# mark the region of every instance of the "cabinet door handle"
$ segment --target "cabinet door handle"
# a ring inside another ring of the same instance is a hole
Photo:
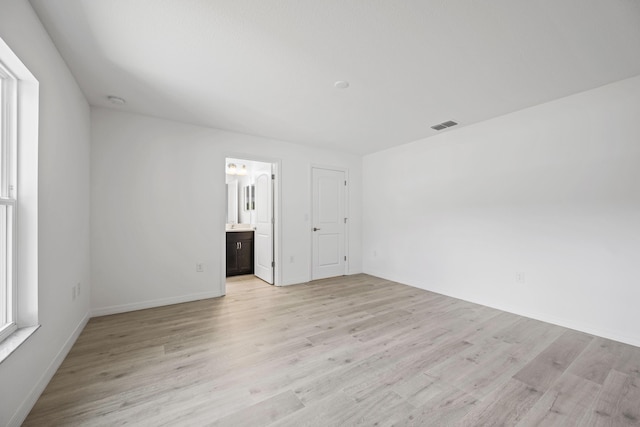
[[[313,230],[314,232],[320,230],[320,228],[318,228],[314,227]]]
[[[237,250],[240,249],[240,242],[236,242],[236,248]]]
[[[242,242],[238,242],[239,244],[239,249],[242,249]]]

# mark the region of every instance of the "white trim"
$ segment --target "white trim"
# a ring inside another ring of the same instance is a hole
[[[17,125],[17,88],[18,79],[4,65],[0,59],[0,120],[2,131],[0,135],[0,150],[2,151],[0,157],[4,163],[2,166],[2,173],[0,176],[0,197],[4,197],[8,199],[15,199],[16,190],[10,191],[10,187],[16,185],[16,171],[17,163],[16,159]]]
[[[295,278],[295,279],[291,281],[286,283],[283,283],[279,286],[290,286],[304,284],[311,282],[309,277],[298,277],[300,278]]]
[[[306,278],[300,277],[290,282],[284,283],[279,286],[292,286],[309,284],[312,281],[308,278]],[[360,274],[364,274],[361,272],[355,272],[353,273],[347,273],[346,276],[356,275]]]
[[[91,317],[97,317],[107,315],[116,314],[164,306],[213,298],[224,296],[217,291],[210,291],[206,292],[151,300],[133,303],[91,309]]]
[[[0,253],[4,259],[1,261],[6,269],[4,276],[0,279],[3,287],[0,291],[4,295],[2,305],[0,309],[0,342],[8,338],[17,328],[18,308],[17,290],[17,261],[18,257],[17,242],[17,216],[18,207],[16,193],[16,178],[18,165],[17,150],[18,105],[18,80],[10,69],[6,68],[0,59],[0,126],[1,130],[0,137],[0,205],[6,206],[2,228],[6,227],[6,240]]]
[[[9,339],[16,331],[18,329],[15,321],[11,321],[0,327],[0,348],[5,340]],[[5,359],[0,355],[0,363]],[[15,297],[12,298],[15,300]],[[15,307],[15,301],[14,304]]]
[[[640,336],[636,337],[632,337],[618,334],[617,332],[595,326],[589,325],[569,319],[561,318],[546,314],[533,311],[524,310],[514,307],[513,309],[507,308],[492,307],[500,310],[545,322],[597,336],[632,345],[640,348]]]
[[[365,274],[384,279],[397,282],[408,286],[432,292],[449,297],[476,304],[502,311],[567,328],[604,338],[635,346],[640,348],[640,336],[631,336],[623,335],[611,330],[588,324],[535,311],[523,309],[514,305],[507,305],[497,304],[493,301],[480,298],[471,299],[462,297],[455,293],[445,292],[440,289],[434,289],[405,282],[397,278],[387,277],[384,275],[379,275],[374,272],[365,272]]]
[[[37,310],[38,286],[38,238],[37,234],[38,224],[38,161],[39,105],[39,82],[4,41],[0,38],[0,58],[2,62],[2,74],[5,78],[11,78],[11,82],[4,81],[4,87],[11,98],[12,109],[3,104],[3,120],[8,120],[11,124],[1,138],[11,139],[7,154],[18,159],[5,178],[5,185],[11,186],[7,197],[16,201],[13,210],[14,220],[12,265],[13,269],[12,276],[13,319],[19,329],[37,325],[38,321]]]
[[[344,229],[345,233],[344,239],[345,249],[344,247],[346,257],[345,264],[345,275],[349,275],[350,270],[350,266],[351,256],[349,251],[350,247],[349,242],[350,226],[352,218],[351,218],[349,206],[350,190],[349,192],[350,186],[349,169],[344,169],[344,175],[346,183],[345,185],[344,202],[344,212],[345,218],[347,218]]]
[[[18,83],[18,126],[17,130],[18,138],[17,194],[19,215],[16,220],[17,226],[17,268],[16,272],[18,283],[17,295],[18,301],[16,318],[19,328],[38,324],[38,183],[38,159],[39,111],[39,84],[37,80],[25,80],[19,75],[20,79]]]
[[[88,312],[76,327],[42,375],[20,405],[17,410],[9,421],[7,427],[19,427],[24,421],[46,387],[64,360],[86,325],[89,319]]]
[[[40,326],[35,326],[17,329],[14,323],[8,330],[13,331],[0,342],[0,365],[5,360],[25,342]]]

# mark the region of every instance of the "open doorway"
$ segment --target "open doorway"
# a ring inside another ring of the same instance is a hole
[[[277,233],[276,224],[277,198],[276,179],[278,163],[235,157],[226,157],[225,162],[226,209],[224,265],[225,269],[225,295],[227,285],[231,285],[243,278],[259,279],[258,283],[277,285],[276,262]]]

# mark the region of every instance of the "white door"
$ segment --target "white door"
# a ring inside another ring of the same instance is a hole
[[[274,284],[273,263],[273,202],[272,174],[263,173],[256,177],[255,186],[255,201],[256,229],[254,235],[254,274],[261,279],[270,284]]]
[[[345,185],[345,173],[341,171],[313,168],[312,173],[312,269],[312,280],[345,275]]]

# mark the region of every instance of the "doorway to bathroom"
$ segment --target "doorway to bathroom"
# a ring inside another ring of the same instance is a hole
[[[225,268],[225,287],[237,281],[242,276],[254,276],[266,284],[277,285],[277,263],[278,232],[276,219],[278,202],[277,175],[278,163],[238,157],[226,157],[225,162],[226,209],[224,264]]]

